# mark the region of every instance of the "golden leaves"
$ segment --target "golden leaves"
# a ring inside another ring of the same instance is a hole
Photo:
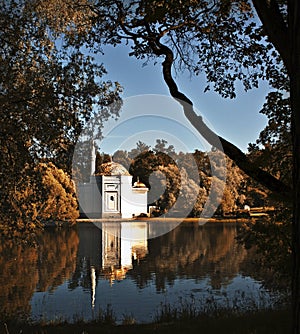
[[[76,1],[54,0],[36,0],[35,7],[40,18],[44,19],[51,28],[58,33],[71,34],[75,31],[78,33],[87,33],[91,29],[92,23],[92,18],[96,15],[92,9],[90,2],[87,0]]]

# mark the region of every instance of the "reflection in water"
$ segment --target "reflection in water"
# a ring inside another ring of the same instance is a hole
[[[164,291],[166,283],[171,284],[177,278],[186,278],[201,279],[210,276],[210,284],[213,289],[220,289],[222,285],[228,284],[239,272],[239,266],[246,255],[246,251],[235,242],[236,230],[234,225],[229,226],[223,225],[218,226],[206,225],[204,227],[182,225],[169,233],[158,238],[149,240],[149,257],[146,263],[142,263],[130,273],[140,288],[145,287],[152,278],[150,273],[155,273],[155,282],[157,291]]]
[[[147,246],[148,242],[148,226],[146,222],[108,222],[106,223],[99,223],[97,227],[93,225],[79,225],[78,230],[80,241],[79,245],[77,265],[68,287],[72,290],[79,286],[91,291],[91,302],[93,309],[95,305],[95,293],[97,277],[101,279],[109,280],[111,286],[116,281],[122,280],[126,277],[126,273],[133,268],[133,263],[139,262],[139,260],[145,257],[148,252]]]
[[[30,314],[30,300],[38,281],[38,274],[36,270],[36,266],[38,255],[37,251],[31,248],[23,250],[21,246],[15,246],[11,240],[6,242],[1,242],[0,247],[0,319],[12,316],[20,317],[22,315],[26,316]]]
[[[41,234],[38,239],[38,257],[37,261],[38,281],[36,287],[36,291],[52,291],[62,284],[65,280],[69,278],[74,271],[76,266],[76,259],[79,239],[75,229],[56,231],[53,228],[45,233]]]
[[[96,226],[92,224],[80,224],[74,229],[56,231],[49,229],[39,236],[38,248],[22,248],[2,243],[0,250],[0,315],[16,316],[17,313],[22,313],[36,319],[50,320],[61,317],[70,321],[79,316],[87,320],[92,319],[97,312],[110,304],[119,316],[132,313],[138,320],[149,321],[161,302],[168,301],[174,303],[182,296],[190,296],[192,292],[200,300],[208,290],[217,296],[221,294],[234,293],[243,289],[251,289],[250,294],[256,295],[261,285],[250,278],[240,275],[240,265],[247,263],[247,252],[236,243],[236,226],[232,224],[207,224],[201,227],[196,224],[181,224],[167,234],[153,239],[149,238],[154,228],[152,223],[144,222],[106,222]]]
[[[0,251],[0,319],[13,317],[17,318],[30,316],[31,310],[30,300],[35,291],[52,291],[70,277],[76,266],[76,257],[79,240],[76,230],[72,229],[58,231],[52,230],[47,230],[38,237],[38,242],[36,247],[26,247],[23,245],[15,245],[12,240],[1,242]]]
[[[101,223],[102,237],[102,272],[106,278],[108,276],[111,283],[115,280],[120,280],[125,278],[127,271],[133,268],[133,261],[143,258],[147,253],[147,238],[148,240],[147,226],[147,222],[124,222],[120,223]]]

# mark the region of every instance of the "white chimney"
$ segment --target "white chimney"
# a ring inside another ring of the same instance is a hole
[[[92,141],[91,154],[91,175],[94,175],[96,166],[96,150],[95,146],[94,141]]]

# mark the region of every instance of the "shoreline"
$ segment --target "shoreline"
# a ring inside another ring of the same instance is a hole
[[[135,218],[94,218],[80,218],[76,220],[76,223],[101,222],[159,222],[157,223],[164,222],[171,222],[194,223],[198,223],[202,224],[209,223],[214,223],[219,222],[224,223],[247,222],[251,219],[251,217],[247,218],[232,218],[234,217],[226,218],[170,218],[154,217],[148,218],[150,217],[139,217]]]
[[[49,221],[44,223],[44,227],[60,226],[58,227],[66,226],[75,225],[79,223],[87,223],[118,222],[139,222],[160,223],[164,222],[169,223],[191,223],[196,224],[197,222],[200,226],[209,223],[241,223],[254,222],[258,219],[269,216],[269,214],[275,211],[274,207],[265,207],[263,208],[253,208],[247,212],[243,210],[236,214],[226,215],[222,216],[208,217],[209,218],[201,217],[161,217],[144,217],[122,218],[77,218],[74,223],[68,220],[64,221]]]
[[[178,217],[174,218],[152,217],[121,218],[78,218],[73,224],[69,221],[49,221],[44,223],[44,227],[53,227],[74,226],[78,224],[99,223],[113,223],[130,222],[135,223],[139,222],[158,223],[175,223],[182,224],[180,223],[189,224],[197,224],[200,226],[204,225],[207,223],[236,223],[240,224],[244,223],[253,222],[262,217],[268,214],[264,214],[262,215],[255,215],[247,217],[232,217],[234,216],[226,217],[198,218],[180,218]]]

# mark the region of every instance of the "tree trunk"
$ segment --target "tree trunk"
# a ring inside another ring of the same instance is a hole
[[[293,318],[293,326],[294,330],[293,333],[298,334],[300,333],[300,237],[299,239],[300,233],[300,119],[299,115],[300,107],[300,94],[295,98],[297,105],[298,115],[293,115],[293,119],[294,118],[292,127],[293,129],[293,156],[294,154],[293,163],[293,213],[292,234],[293,238],[292,245],[293,266],[292,281],[292,296]],[[298,87],[299,87],[300,82],[299,78],[297,81]],[[300,92],[299,88],[297,92]],[[292,88],[291,92],[294,90]]]
[[[293,216],[292,233],[293,237],[292,244],[293,267],[292,286],[293,327],[293,334],[300,334],[300,6],[298,0],[289,0],[289,26],[290,52],[290,58],[292,70],[290,76],[290,91],[291,95],[292,125],[293,157]]]
[[[293,109],[292,118],[293,153],[293,213],[292,234],[293,238],[292,243],[293,269],[292,282],[292,296],[293,318],[293,323],[294,333],[300,334],[300,237],[300,166],[300,77],[296,78],[291,78],[291,89],[292,111]]]
[[[292,288],[293,300],[292,304],[293,308],[294,330],[294,333],[300,333],[300,78],[299,74],[297,78],[291,78],[291,86],[292,108],[293,111],[292,116],[293,152],[293,222],[292,227],[293,243],[292,251],[293,249],[293,273]],[[298,55],[300,61],[300,54],[299,56]]]

